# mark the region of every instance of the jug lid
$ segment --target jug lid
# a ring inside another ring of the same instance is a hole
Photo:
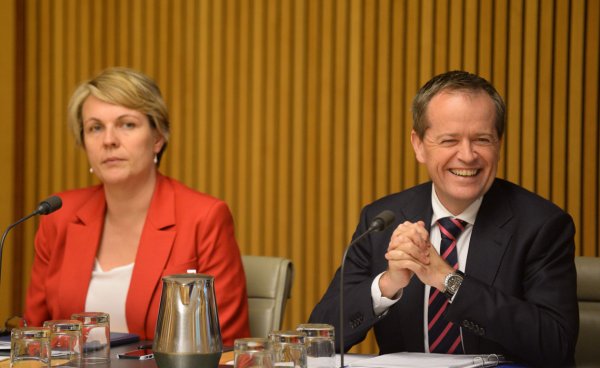
[[[181,284],[183,285],[193,283],[200,281],[208,281],[212,282],[214,280],[214,276],[203,274],[195,274],[190,273],[186,274],[176,274],[162,277],[162,280],[166,282],[171,282]]]

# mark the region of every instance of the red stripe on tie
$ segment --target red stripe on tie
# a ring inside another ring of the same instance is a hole
[[[448,256],[456,247],[457,242],[455,241],[453,241],[446,251],[443,253],[442,257],[443,259],[447,259]]]
[[[428,325],[428,329],[431,330],[432,328],[441,316],[445,310],[448,304],[448,301],[446,301],[442,306],[436,314],[431,320]]]
[[[461,336],[459,335],[453,343],[448,351],[449,354],[453,354],[456,349],[459,345],[461,341]]]
[[[450,239],[455,242],[456,240],[456,238],[444,227],[440,224],[439,227],[441,232],[449,239]]]
[[[429,297],[428,305],[432,305],[431,304],[435,298],[436,298],[439,293],[439,290],[437,289],[435,289],[433,293],[430,294],[430,299]]]
[[[460,232],[464,231],[465,227],[461,221],[455,218],[450,218],[450,220],[462,231]]]
[[[446,335],[450,328],[452,327],[453,323],[451,322],[449,322],[442,332],[440,334],[433,344],[430,345],[430,352],[434,351],[435,349],[440,343]]]

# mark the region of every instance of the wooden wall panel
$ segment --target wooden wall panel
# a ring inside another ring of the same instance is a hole
[[[2,131],[0,138],[0,168],[4,175],[0,183],[0,203],[2,203],[2,210],[0,210],[0,221],[2,230],[11,223],[15,221],[14,217],[20,215],[13,210],[18,203],[14,195],[15,190],[13,177],[16,169],[17,149],[15,142],[17,128],[12,122],[17,118],[15,106],[17,99],[16,83],[21,81],[16,77],[14,72],[17,66],[16,41],[17,28],[15,20],[17,12],[17,5],[11,2],[0,2],[0,43],[2,50],[0,57],[0,105],[0,115],[4,119],[1,125]],[[15,258],[20,251],[14,243],[19,240],[18,233],[14,231],[7,236],[0,266],[2,271],[1,277],[0,302],[0,318],[10,314],[17,308],[14,304],[13,288],[3,286],[14,284],[21,276],[14,271],[19,268],[14,266]]]
[[[508,103],[508,125],[498,174],[556,202],[572,214],[578,228],[576,239],[578,254],[598,256],[600,216],[599,75],[600,4],[596,1],[574,0],[505,1],[469,0],[102,0],[15,0],[2,3],[2,7],[23,9],[15,24],[2,22],[3,36],[23,39],[14,51],[3,38],[3,55],[22,56],[22,65],[5,64],[21,84],[2,84],[2,94],[17,96],[6,137],[22,154],[13,159],[5,148],[6,173],[16,169],[11,182],[2,184],[2,193],[15,193],[0,214],[4,222],[35,207],[39,200],[54,192],[93,184],[84,153],[74,145],[65,124],[66,105],[75,85],[109,66],[120,65],[138,69],[157,79],[171,112],[172,136],[160,170],[193,187],[226,200],[234,213],[238,241],[243,253],[291,257],[297,270],[293,293],[286,315],[285,328],[304,322],[329,283],[355,227],[361,207],[376,198],[427,180],[426,170],[415,161],[409,138],[412,123],[410,105],[416,90],[433,75],[451,69],[467,69],[491,80]],[[36,220],[23,224],[5,254],[2,298],[12,297],[11,303],[0,303],[0,320],[11,312],[20,313],[33,253],[33,240]],[[371,337],[354,351],[373,352],[375,346]]]

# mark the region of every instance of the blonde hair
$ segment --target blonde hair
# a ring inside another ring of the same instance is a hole
[[[158,86],[152,79],[140,72],[131,69],[119,67],[107,68],[94,78],[84,82],[77,87],[70,100],[68,107],[68,124],[78,145],[84,146],[82,107],[87,98],[91,95],[104,102],[121,106],[141,112],[147,116],[152,127],[160,133],[164,139],[165,143],[157,155],[158,164],[166,147],[170,133],[168,111]]]

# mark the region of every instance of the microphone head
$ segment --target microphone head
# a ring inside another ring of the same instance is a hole
[[[62,201],[60,197],[56,196],[51,196],[45,200],[40,203],[36,211],[37,214],[46,215],[51,213],[61,208],[62,206]]]
[[[374,231],[381,231],[388,227],[395,219],[395,215],[392,211],[388,210],[384,210],[375,217],[371,223],[370,227],[368,227]]]

